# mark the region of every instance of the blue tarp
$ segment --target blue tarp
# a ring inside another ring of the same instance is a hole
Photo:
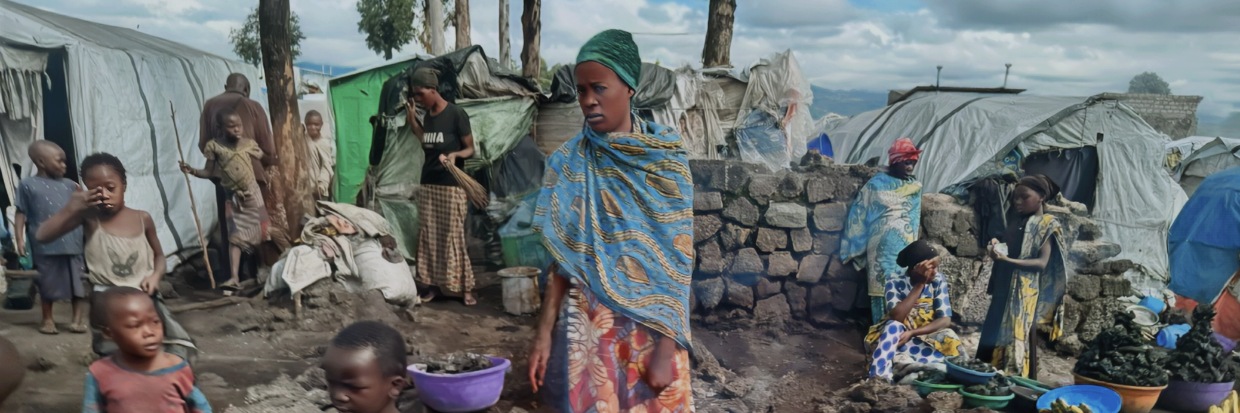
[[[1206,178],[1185,205],[1172,225],[1168,239],[1168,247],[1170,254],[1170,289],[1175,293],[1203,303],[1213,303],[1227,287],[1228,281],[1240,266],[1240,168],[1233,168]]]

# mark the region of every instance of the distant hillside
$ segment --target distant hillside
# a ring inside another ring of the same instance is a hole
[[[887,98],[887,93],[880,91],[852,90],[841,90],[827,89],[813,86],[812,90],[814,97],[814,101],[810,110],[814,118],[818,118],[828,113],[835,113],[847,116],[851,116],[886,106]]]

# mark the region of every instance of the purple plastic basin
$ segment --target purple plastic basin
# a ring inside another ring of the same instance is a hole
[[[1157,402],[1159,406],[1173,411],[1194,412],[1207,412],[1211,406],[1218,405],[1227,397],[1233,388],[1234,382],[1214,383],[1197,383],[1172,380]]]
[[[487,356],[495,365],[490,369],[460,374],[437,374],[427,373],[412,365],[408,366],[407,370],[418,390],[420,399],[426,406],[443,413],[460,413],[473,412],[486,409],[494,405],[499,401],[504,385],[505,374],[511,364],[506,358]]]

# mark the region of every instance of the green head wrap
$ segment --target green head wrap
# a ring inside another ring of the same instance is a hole
[[[594,36],[582,46],[576,60],[577,64],[591,61],[599,63],[615,72],[621,80],[631,88],[637,91],[641,72],[641,61],[639,50],[630,33],[622,30],[611,29],[602,32]]]
[[[438,72],[431,68],[423,67],[415,70],[412,76],[412,86],[429,88],[437,90],[439,85],[438,76]]]

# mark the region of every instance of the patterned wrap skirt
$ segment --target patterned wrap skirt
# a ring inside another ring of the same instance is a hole
[[[231,246],[236,246],[247,252],[253,252],[258,245],[268,239],[268,232],[270,221],[267,209],[264,200],[264,194],[257,183],[251,183],[246,191],[248,195],[243,197],[238,192],[229,191],[230,201],[226,205],[226,216],[229,232],[229,242]]]
[[[641,324],[607,308],[587,289],[580,289],[574,286],[568,290],[557,322],[544,388],[541,392],[545,403],[561,413],[673,413],[694,412],[689,355],[687,349],[679,348],[673,360],[674,382],[660,393],[656,393],[648,386],[645,378],[648,365],[654,355],[659,335]]]
[[[420,221],[420,229],[418,233],[417,266],[417,276],[420,283],[427,286],[437,286],[445,295],[458,296],[475,288],[475,278],[468,254],[465,233],[465,224],[468,212],[468,205],[465,191],[461,188],[453,186],[421,185],[418,194],[417,204]]]

